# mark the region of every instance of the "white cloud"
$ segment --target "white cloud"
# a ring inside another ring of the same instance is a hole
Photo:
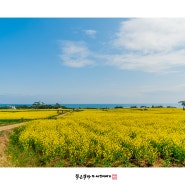
[[[166,19],[158,18],[142,18],[140,19],[131,19],[127,21],[122,22],[118,33],[114,43],[117,46],[124,47],[125,49],[143,52],[144,53],[149,53],[169,51],[173,50],[180,47],[184,47],[185,45],[185,19],[165,18]]]
[[[165,19],[155,18],[151,19],[147,18],[142,18],[140,19],[131,19],[127,21],[122,22],[118,33],[116,33],[116,37],[113,41],[114,47],[125,53],[120,52],[120,54],[108,56],[110,57],[109,64],[110,65],[116,66],[121,69],[132,70],[139,70],[149,72],[168,72],[174,71],[174,68],[178,67],[185,66],[185,19],[181,19],[169,18]]]
[[[136,53],[113,55],[107,56],[107,64],[113,66],[115,66],[121,69],[132,70],[136,70],[148,72],[166,72],[166,73],[170,72],[174,72],[178,69],[174,69],[183,66],[185,66],[185,48],[184,50],[169,52],[167,53],[161,52],[153,54],[149,54],[145,55],[140,53]]]
[[[94,30],[88,29],[89,30],[84,30],[85,34],[91,37],[91,38],[95,38],[95,36],[97,32],[98,31]]]
[[[165,73],[178,72],[179,68],[185,67],[185,19],[175,18],[136,18],[121,22],[120,27],[114,38],[111,43],[109,50],[113,49],[114,54],[94,52],[90,51],[87,46],[85,42],[77,42],[67,41],[63,42],[62,47],[62,51],[61,58],[64,64],[71,67],[82,67],[97,64],[98,60],[99,65],[114,66],[120,69],[125,70],[134,70],[155,73]],[[85,30],[85,33],[92,36],[96,34],[96,30]],[[110,41],[107,41],[107,44],[110,44]]]
[[[61,45],[62,55],[61,53],[60,57],[64,65],[71,67],[75,67],[78,68],[87,66],[95,64],[94,63],[94,61],[89,58],[91,55],[91,53],[84,42],[77,42],[67,41],[63,41],[62,40]]]

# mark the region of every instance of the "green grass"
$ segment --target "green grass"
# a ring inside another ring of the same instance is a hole
[[[14,146],[10,144],[8,147],[7,152],[7,156],[12,156],[8,159],[17,167],[37,167],[41,166],[41,162],[38,157],[35,153],[31,151],[27,152],[23,152],[19,147],[14,145]]]
[[[23,128],[24,130],[24,126],[20,127],[19,127],[15,129],[14,130],[14,135],[9,134],[10,141],[7,148],[7,152],[6,153],[8,157],[9,155],[9,159],[12,164],[17,167],[33,167],[40,166],[40,162],[38,157],[37,154],[32,151],[26,151],[26,152],[22,150],[18,144],[18,139],[17,135]]]
[[[35,151],[30,149],[26,151],[21,148],[18,141],[19,140],[18,136],[20,132],[24,129],[24,126],[14,129],[14,134],[9,135],[10,140],[9,144],[7,148],[7,152],[6,153],[8,157],[9,155],[9,159],[11,163],[12,164],[16,167],[57,167],[65,165],[65,161],[58,159],[54,159],[48,163],[45,161],[44,161],[42,156],[39,152],[35,152]],[[66,164],[66,166],[69,166],[69,164]]]
[[[3,126],[15,124],[27,121],[31,120],[29,119],[0,119],[0,126]]]

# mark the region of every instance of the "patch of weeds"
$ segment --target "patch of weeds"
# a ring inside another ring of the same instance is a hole
[[[171,160],[167,159],[163,161],[163,166],[166,167],[170,167],[171,162],[169,161]]]
[[[136,138],[136,133],[132,131],[129,135],[130,138],[132,139]]]
[[[21,149],[20,148],[20,147],[16,145],[12,145],[12,143],[10,143],[7,150],[8,155],[11,156],[10,159],[12,164],[13,164],[17,167],[36,167],[41,166],[40,163],[38,156],[39,155],[37,155],[32,151],[26,151],[26,152]]]

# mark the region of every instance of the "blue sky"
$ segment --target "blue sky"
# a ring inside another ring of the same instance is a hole
[[[0,103],[32,103],[39,100],[48,103],[135,103],[176,103],[181,100],[185,100],[185,19],[171,18],[162,19],[160,18],[132,18],[127,19],[121,18],[11,18],[0,18]]]

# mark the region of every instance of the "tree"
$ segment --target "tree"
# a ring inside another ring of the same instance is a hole
[[[182,107],[183,105],[183,110],[185,110],[185,101],[180,101],[177,103],[181,103]]]
[[[56,103],[54,107],[56,108],[60,108],[62,106],[58,103]]]
[[[38,109],[39,108],[41,104],[40,101],[38,102],[34,102],[32,106],[36,109]]]

